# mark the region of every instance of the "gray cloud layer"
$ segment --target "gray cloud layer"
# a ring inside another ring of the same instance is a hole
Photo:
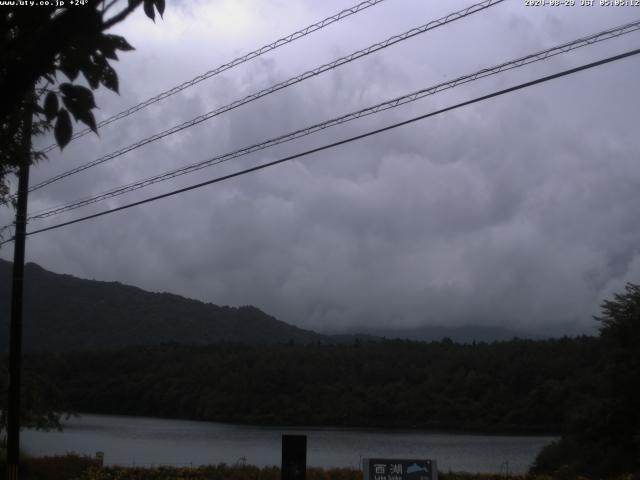
[[[356,325],[497,324],[534,330],[557,328],[589,331],[600,302],[629,281],[640,281],[640,228],[636,212],[640,188],[638,58],[631,59],[459,110],[391,132],[218,185],[28,239],[28,258],[52,270],[105,280],[117,280],[153,290],[168,291],[221,304],[254,304],[286,321],[318,330]],[[532,8],[514,0],[291,88],[33,194],[32,211],[58,204],[240,147],[404,93],[625,22],[640,14],[640,9],[596,7]],[[121,98],[102,91],[97,100],[105,116],[347,6],[350,2],[248,1],[169,3],[164,22],[154,25],[139,14],[120,29],[139,50],[123,57],[118,69],[123,89]],[[35,182],[349,52],[467,5],[461,1],[389,0],[367,12],[218,77],[102,131],[99,138],[86,137],[33,170]],[[640,34],[632,35],[452,90],[404,107],[107,202],[111,207],[378,127],[542,75],[638,47]],[[56,223],[70,215],[33,223],[33,228]],[[101,205],[80,211],[87,214],[105,207]],[[10,212],[2,211],[0,220],[10,221]],[[10,247],[1,256],[10,259]]]

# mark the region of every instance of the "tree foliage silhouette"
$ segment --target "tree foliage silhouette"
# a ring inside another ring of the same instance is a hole
[[[614,294],[613,300],[605,300],[601,306],[603,315],[595,319],[600,322],[600,340],[603,353],[600,368],[600,386],[598,395],[578,405],[561,439],[543,450],[537,459],[532,470],[536,473],[556,473],[563,470],[568,475],[580,474],[595,477],[605,477],[626,473],[640,473],[640,286],[628,282],[623,293]]]
[[[85,5],[53,6],[35,6],[31,8],[25,5],[5,6],[0,11],[0,91],[3,99],[0,103],[0,204],[8,201],[8,175],[17,171],[24,109],[29,102],[34,111],[33,136],[53,129],[57,144],[62,148],[68,144],[73,134],[72,118],[97,132],[93,111],[96,107],[92,91],[101,85],[117,93],[119,89],[119,79],[110,61],[118,59],[117,52],[133,50],[132,46],[121,36],[105,33],[108,29],[121,22],[142,5],[147,16],[155,21],[156,10],[162,17],[166,0],[130,0],[123,2],[116,0],[86,0]],[[32,160],[43,159],[44,153],[32,152]],[[81,73],[88,86],[78,84]],[[68,81],[58,81],[58,73],[62,73]],[[32,98],[34,90],[37,98]]]
[[[18,2],[0,9],[0,114],[0,205],[8,203],[9,197],[8,175],[18,172],[28,155],[31,162],[43,158],[43,153],[29,150],[29,137],[53,130],[56,142],[61,149],[70,142],[73,132],[71,117],[98,132],[93,112],[96,107],[92,91],[102,85],[117,93],[119,88],[118,75],[109,62],[117,59],[117,52],[134,49],[122,36],[105,33],[108,29],[121,22],[142,4],[147,16],[154,20],[156,11],[162,16],[165,6],[165,0],[88,0],[81,2],[66,2],[67,6],[41,5],[27,5]],[[20,423],[38,427],[58,426],[60,412],[45,381],[30,381],[28,377],[22,387],[22,396],[26,399]],[[0,427],[4,427],[7,409],[3,407],[0,417]],[[64,74],[68,81],[58,81],[58,73]],[[81,74],[89,87],[79,84]]]

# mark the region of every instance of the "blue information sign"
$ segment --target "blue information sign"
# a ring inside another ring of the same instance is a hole
[[[364,480],[437,480],[437,468],[435,460],[402,459],[382,459],[364,458],[363,462]]]

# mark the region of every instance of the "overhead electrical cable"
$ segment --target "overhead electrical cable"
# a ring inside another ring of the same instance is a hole
[[[28,232],[27,235],[32,235],[64,227],[148,203],[237,177],[273,166],[298,158],[326,150],[403,126],[459,108],[473,104],[559,78],[636,55],[640,53],[640,48],[613,56],[554,74],[542,77],[463,102],[384,127],[292,155],[226,175],[214,178],[210,180],[145,199],[65,222],[60,223]],[[0,243],[1,245],[14,240],[13,238]]]
[[[589,45],[640,30],[640,20],[616,27],[541,51],[474,72],[470,74],[401,96],[316,124],[249,146],[211,158],[207,160],[143,179],[99,194],[59,206],[35,212],[28,217],[29,220],[45,218],[130,192],[173,178],[215,165],[273,146],[294,140],[340,124],[397,107],[460,85],[539,61]]]
[[[124,110],[98,123],[99,128],[131,115],[147,107],[171,96],[214,76],[239,65],[308,35],[325,27],[380,3],[386,0],[368,0],[343,10],[338,13],[306,27],[226,63],[204,73],[194,78]],[[91,132],[90,127],[79,131],[72,136],[72,140],[83,136]],[[58,146],[54,143],[45,148],[43,152],[49,152]]]
[[[156,134],[94,160],[74,168],[36,184],[29,189],[30,192],[120,156],[131,151],[153,142],[201,123],[221,114],[290,86],[298,83],[385,48],[436,28],[466,17],[500,3],[505,0],[485,0],[461,10],[451,13],[446,16],[418,27],[413,28],[401,34],[393,36],[385,40],[301,74],[223,106]]]

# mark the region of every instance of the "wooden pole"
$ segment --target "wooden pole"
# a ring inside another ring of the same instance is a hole
[[[21,136],[21,143],[18,176],[18,189],[15,225],[11,307],[9,367],[9,378],[7,422],[7,464],[9,480],[18,480],[19,476],[20,444],[20,412],[22,337],[23,294],[27,211],[27,206],[29,182],[29,169],[31,161],[31,140],[33,101],[33,94],[31,93],[26,97],[23,107],[23,116]]]

